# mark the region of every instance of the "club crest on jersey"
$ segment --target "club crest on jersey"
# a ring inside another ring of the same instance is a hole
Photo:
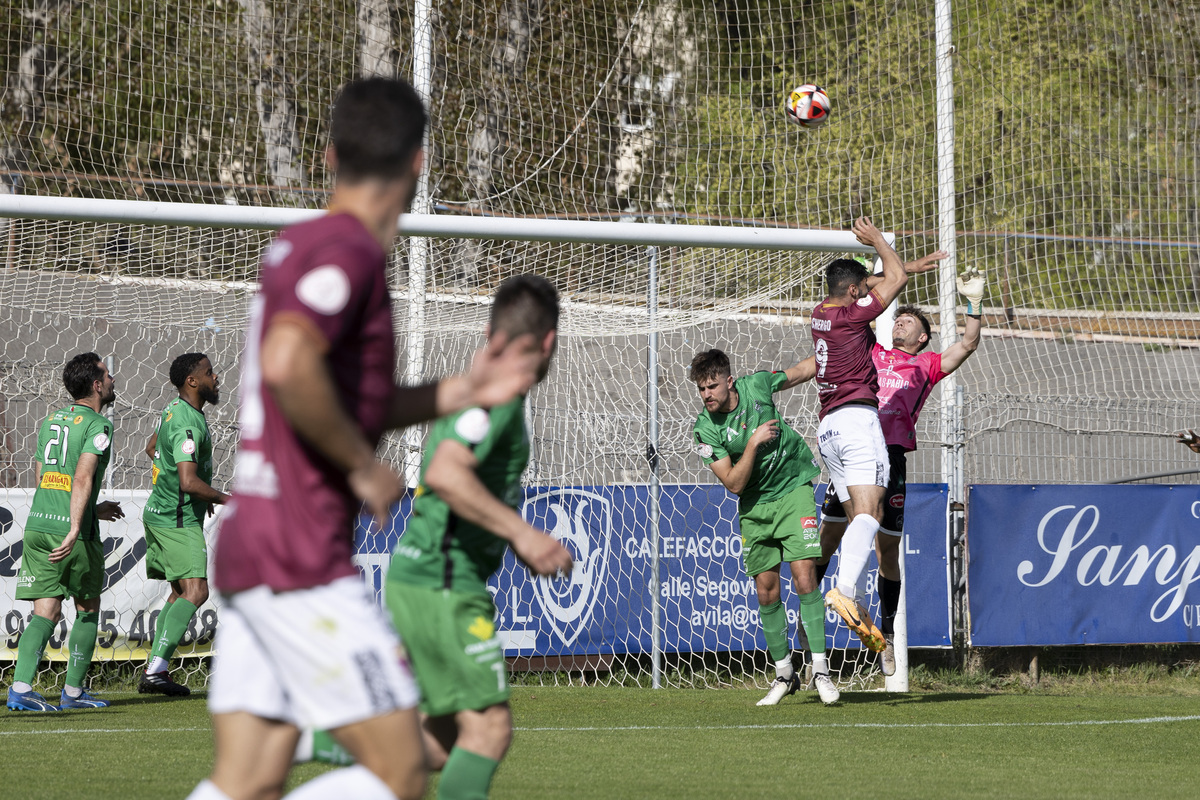
[[[607,571],[612,535],[612,504],[609,499],[588,490],[563,488],[550,490],[527,498],[521,508],[522,517],[533,526],[547,531],[570,551],[574,559],[574,568],[570,575],[562,578],[537,578],[533,580],[534,595],[553,631],[565,645],[573,644],[591,620],[602,590]]]
[[[855,303],[859,306],[865,307],[871,305],[871,298],[868,296],[860,299]]]

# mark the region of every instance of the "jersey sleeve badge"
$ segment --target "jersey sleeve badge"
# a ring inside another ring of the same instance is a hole
[[[455,422],[454,429],[456,434],[471,445],[476,445],[483,441],[490,429],[490,415],[484,409],[476,407],[463,412]]]

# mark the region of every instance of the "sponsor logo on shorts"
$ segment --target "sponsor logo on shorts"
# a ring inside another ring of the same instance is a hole
[[[533,526],[546,530],[572,552],[575,567],[569,576],[558,578],[537,578],[533,581],[534,595],[553,631],[563,643],[570,645],[577,639],[591,619],[604,583],[611,549],[613,509],[609,499],[587,490],[566,488],[550,490],[527,498],[521,508],[522,517]]]
[[[494,636],[495,628],[494,622],[482,616],[477,616],[470,626],[467,628],[467,632],[476,638],[482,640],[486,640],[490,639]]]
[[[903,508],[905,503],[905,496],[901,494],[895,494],[890,497],[888,501],[891,507],[899,509]]]
[[[38,488],[70,492],[72,488],[72,479],[70,475],[54,472],[44,472]]]
[[[818,521],[816,517],[806,517],[802,519],[802,537],[804,541],[815,541],[819,539]]]
[[[35,582],[35,576],[28,574],[22,574],[18,576],[17,582],[18,588],[32,587]]]

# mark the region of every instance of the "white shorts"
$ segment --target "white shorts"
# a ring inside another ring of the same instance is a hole
[[[877,411],[874,407],[862,405],[847,405],[838,408],[824,417],[818,428],[818,448],[838,497],[844,504],[849,498],[848,487],[866,485],[886,487],[889,474],[889,459]]]
[[[327,730],[417,705],[420,693],[408,665],[401,657],[398,639],[359,576],[350,576],[322,586],[276,593],[264,585],[223,597],[215,643],[216,653],[208,697],[209,712],[215,714],[245,711],[262,718],[281,720],[299,726]]]

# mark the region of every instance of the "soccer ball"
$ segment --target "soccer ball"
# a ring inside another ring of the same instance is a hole
[[[792,90],[786,104],[786,112],[789,120],[805,128],[814,128],[823,124],[828,120],[830,112],[830,101],[822,88],[813,84],[804,84]]]

